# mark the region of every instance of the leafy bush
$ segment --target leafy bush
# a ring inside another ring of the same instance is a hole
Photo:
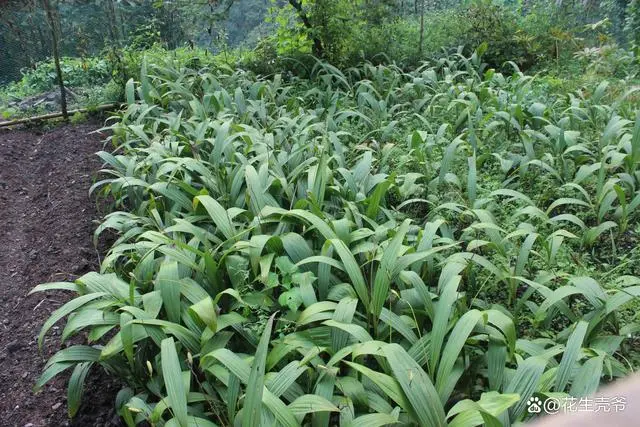
[[[589,71],[596,74],[621,78],[633,79],[638,72],[634,68],[635,57],[630,52],[615,45],[603,45],[599,47],[585,48],[574,53],[574,57],[580,60],[585,68]]]
[[[64,82],[67,87],[79,87],[94,86],[104,84],[110,77],[106,60],[95,58],[61,58],[61,68],[64,78]],[[10,85],[6,90],[10,92],[15,96],[26,96],[52,90],[57,88],[57,77],[53,60],[47,60],[37,64],[34,70],[25,71],[21,80]]]
[[[512,10],[488,1],[475,1],[466,10],[462,22],[468,28],[467,45],[473,49],[483,43],[488,43],[488,49],[485,57],[493,68],[501,68],[503,63],[508,60],[513,60],[521,65],[525,60],[523,47],[516,41],[517,22],[515,14]]]

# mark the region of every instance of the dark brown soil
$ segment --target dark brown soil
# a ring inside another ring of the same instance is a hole
[[[55,379],[36,395],[31,391],[47,358],[60,347],[61,324],[46,338],[43,354],[39,354],[36,341],[41,326],[51,312],[68,300],[72,296],[61,292],[38,293],[28,296],[28,292],[39,283],[71,280],[88,271],[97,267],[99,256],[91,241],[95,220],[98,216],[95,202],[89,198],[88,190],[100,165],[99,159],[93,154],[102,148],[100,135],[88,134],[101,126],[100,124],[65,125],[51,130],[0,130],[0,426],[32,427],[73,425],[82,426],[106,426],[119,425],[112,406],[117,387],[104,378],[98,366],[94,367],[86,384],[83,407],[73,422],[68,420],[66,402],[66,382],[68,374]]]

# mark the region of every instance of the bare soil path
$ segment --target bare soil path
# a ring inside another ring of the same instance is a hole
[[[102,148],[100,135],[90,133],[101,126],[94,124],[65,125],[49,130],[0,130],[0,426],[38,427],[71,425],[104,427],[118,425],[113,409],[114,386],[102,378],[98,368],[90,373],[82,410],[73,422],[68,421],[66,403],[66,377],[54,380],[37,395],[31,391],[47,358],[60,347],[59,337],[63,324],[46,338],[43,354],[38,353],[36,340],[41,326],[51,312],[68,300],[71,296],[59,292],[43,293],[27,296],[28,292],[39,283],[71,280],[98,266],[98,253],[90,241],[95,226],[92,221],[98,218],[95,202],[89,198],[88,191],[100,166],[99,160],[94,154]]]

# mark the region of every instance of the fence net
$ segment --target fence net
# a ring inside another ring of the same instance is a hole
[[[157,46],[167,50],[185,47],[197,47],[212,54],[240,46],[251,48],[266,31],[265,17],[272,4],[271,0],[199,0],[194,1],[150,0],[0,0],[0,111],[5,118],[17,110],[47,110],[60,109],[56,70],[53,58],[52,25],[56,35],[61,66],[70,106],[81,106],[109,100],[109,94],[99,93],[110,89],[104,86],[113,79],[125,52],[141,51]]]
[[[115,77],[121,73],[127,52],[138,52],[158,46],[169,51],[181,48],[198,48],[200,53],[215,55],[222,52],[239,48],[253,49],[266,36],[277,34],[278,18],[274,10],[290,4],[287,0],[6,0],[0,0],[0,114],[6,118],[19,111],[39,109],[55,110],[59,101],[55,94],[57,87],[56,69],[53,60],[52,25],[57,37],[62,72],[71,107],[91,105],[117,98],[122,85]],[[423,8],[435,12],[458,7],[469,2],[462,0],[371,0],[372,3],[390,4],[389,9],[398,17],[417,16]],[[621,34],[623,24],[612,6],[606,10],[593,0],[579,1],[557,0],[570,10],[575,5],[580,5],[580,14],[573,14],[585,22],[593,22],[608,15],[614,34]],[[518,13],[528,14],[538,4],[547,0],[506,1],[518,6]],[[431,36],[427,27],[426,43],[440,35]],[[625,3],[626,0],[610,0],[609,4]],[[384,48],[393,47],[390,41]]]

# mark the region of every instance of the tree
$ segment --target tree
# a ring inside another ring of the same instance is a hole
[[[324,57],[324,47],[322,41],[316,33],[314,26],[311,22],[307,14],[303,9],[301,0],[288,0],[289,4],[295,9],[297,14],[302,23],[312,36],[311,38],[313,42],[313,54],[317,57]]]
[[[68,120],[66,96],[62,71],[60,65],[60,58],[58,44],[58,34],[56,28],[56,22],[54,18],[54,13],[49,0],[42,0],[51,32],[52,48],[56,72],[60,90],[60,102],[64,120]]]
[[[640,0],[631,0],[628,5],[626,11],[626,18],[625,25],[624,29],[630,42],[633,49],[640,53]]]
[[[424,29],[424,19],[425,5],[425,1],[421,0],[420,19],[420,27],[419,48],[419,55],[421,58],[423,51]],[[416,8],[417,6],[417,0],[416,1]]]

